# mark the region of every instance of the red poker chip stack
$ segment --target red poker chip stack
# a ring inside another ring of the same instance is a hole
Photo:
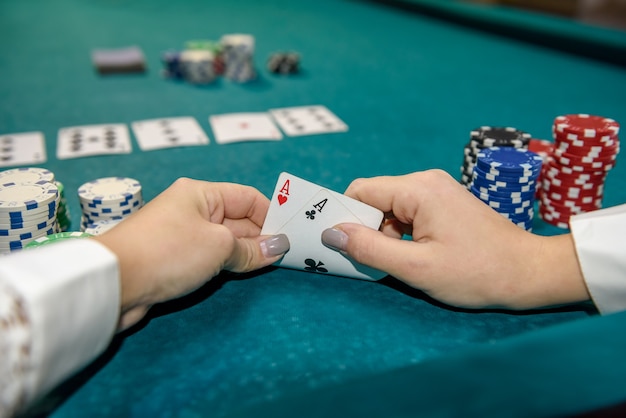
[[[544,221],[561,228],[569,228],[569,220],[570,216],[596,210],[602,208],[603,188],[607,173],[614,167],[619,150],[619,124],[612,119],[584,114],[558,116],[553,124],[554,149],[544,164],[542,170],[541,191],[539,201],[539,215]]]

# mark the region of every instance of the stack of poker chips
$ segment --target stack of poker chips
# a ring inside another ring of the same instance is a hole
[[[222,75],[224,72],[224,65],[223,48],[220,42],[216,42],[211,40],[193,40],[185,42],[185,50],[206,50],[212,52],[214,57],[213,65],[213,70],[216,75]]]
[[[493,147],[508,147],[522,149],[527,149],[531,136],[527,133],[512,127],[499,127],[483,126],[470,132],[470,139],[464,150],[464,160],[461,169],[461,183],[469,189],[472,181],[473,169],[476,164],[477,154],[483,149]]]
[[[603,189],[606,176],[614,166],[620,148],[618,134],[620,125],[612,119],[584,114],[574,114],[556,117],[553,125],[554,150],[544,166],[540,196],[539,215],[545,221],[560,228],[568,229],[570,216],[596,210],[602,208]]]
[[[538,155],[523,148],[501,147],[483,148],[477,155],[476,165],[473,170],[472,181],[470,187],[471,192],[478,198],[518,226],[531,232],[534,213],[534,205],[537,182],[542,166],[542,158]]]
[[[24,248],[27,244],[36,239],[57,232],[56,216],[60,197],[58,187],[53,183],[54,175],[48,170],[36,168],[21,169],[11,170],[0,173],[0,253],[4,254]]]
[[[75,231],[68,232],[62,232],[56,233],[38,238],[32,241],[25,246],[25,248],[31,248],[38,247],[55,243],[61,241],[65,241],[71,239],[83,238],[87,238],[92,236],[91,234]]]
[[[170,50],[161,54],[161,60],[164,67],[162,71],[162,76],[166,78],[177,79],[182,79],[182,73],[180,63],[180,51]]]
[[[300,57],[298,53],[294,52],[282,52],[278,53],[273,53],[269,58],[267,62],[267,68],[270,73],[285,75],[290,74],[298,74],[300,67]]]
[[[81,226],[81,232],[93,227],[97,222],[107,220],[120,221],[138,210],[143,206],[142,189],[141,184],[135,179],[123,177],[108,177],[94,180],[86,183],[79,187],[78,194],[82,211]]]
[[[221,43],[208,40],[195,40],[186,42],[185,49],[181,51],[171,50],[162,53],[161,60],[164,67],[162,74],[165,78],[178,79],[182,79],[192,84],[208,84],[214,82],[216,78],[224,73],[224,60]]]
[[[212,83],[217,78],[214,69],[214,63],[215,57],[212,51],[197,49],[195,50],[185,50],[179,54],[179,59],[180,73],[187,82],[194,84],[207,84]]]
[[[65,194],[65,189],[64,185],[60,182],[55,180],[54,184],[58,187],[60,199],[57,214],[57,222],[58,230],[64,232],[69,230],[71,225],[71,216],[67,202]]]
[[[222,36],[220,42],[223,49],[224,64],[225,64],[224,76],[231,81],[242,83],[256,79],[256,73],[253,58],[255,46],[255,40],[252,35],[244,34],[229,34]]]

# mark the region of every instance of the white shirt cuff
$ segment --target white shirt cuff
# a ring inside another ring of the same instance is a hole
[[[624,241],[626,236],[626,204],[614,207],[574,216],[570,220],[570,226],[583,276],[592,299],[600,313],[605,314],[626,310],[626,249]]]
[[[102,245],[91,239],[75,239],[22,251],[3,258],[0,273],[10,280],[12,286],[21,296],[25,302],[32,329],[31,363],[25,379],[26,395],[31,400],[46,393],[59,383],[84,366],[105,350],[116,330],[119,318],[121,291],[118,263],[115,255]]]

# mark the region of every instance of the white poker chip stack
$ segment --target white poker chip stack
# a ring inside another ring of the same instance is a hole
[[[86,229],[95,227],[98,222],[107,220],[116,221],[121,221],[138,210],[143,206],[142,189],[141,184],[135,179],[124,177],[108,177],[94,180],[86,183],[79,187],[78,192],[82,213],[81,224],[81,231],[86,232]]]
[[[55,233],[57,229],[57,222],[56,218],[60,197],[58,187],[53,183],[54,175],[48,170],[36,168],[20,169],[8,170],[0,173],[0,253],[4,254],[24,248],[27,244],[38,238]]]
[[[185,50],[179,54],[179,62],[181,74],[185,80],[193,84],[208,84],[213,82],[216,77],[214,66],[215,57],[212,51],[205,50]]]
[[[222,36],[220,42],[223,49],[223,54],[225,66],[224,76],[233,81],[242,83],[250,81],[256,78],[253,58],[255,45],[255,40],[252,35],[244,34],[229,34]]]

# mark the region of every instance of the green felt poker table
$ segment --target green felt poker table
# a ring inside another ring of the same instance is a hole
[[[457,177],[470,130],[482,125],[514,126],[540,138],[550,138],[555,115],[590,112],[626,123],[625,33],[543,15],[448,1],[373,2],[348,0],[301,2],[283,0],[179,1],[145,0],[2,0],[0,10],[0,133],[40,131],[45,135],[48,158],[45,164],[64,183],[74,227],[81,223],[76,189],[86,181],[109,176],[127,176],[141,181],[145,200],[150,200],[180,176],[249,184],[270,197],[280,172],[286,171],[340,192],[356,178],[442,168]],[[49,395],[33,413],[55,417],[354,416],[569,416],[607,410],[626,401],[626,314],[600,316],[588,305],[524,312],[460,310],[441,304],[391,278],[370,282],[275,268],[244,275],[222,274],[191,296],[153,308],[149,319],[133,331],[116,337],[104,355]],[[210,145],[141,152],[134,137],[131,154],[63,160],[56,159],[56,137],[60,127],[139,120],[175,116],[194,116],[211,138]],[[241,85],[223,79],[202,87],[161,77],[161,51],[181,48],[188,39],[217,39],[226,33],[250,33],[256,38],[257,81]],[[348,132],[218,145],[209,126],[208,115],[314,104],[325,105],[349,125]],[[91,49],[139,45],[146,57],[148,71],[139,74],[99,75],[90,62]],[[264,67],[270,52],[295,49],[302,56],[302,73],[291,77],[271,75]],[[606,182],[604,206],[626,203],[626,165],[619,160]],[[548,235],[564,233],[536,218],[533,233]]]

